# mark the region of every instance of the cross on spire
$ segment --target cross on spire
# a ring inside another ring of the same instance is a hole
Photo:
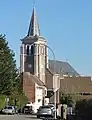
[[[34,0],[33,1],[33,7],[37,6],[36,5],[36,1]]]

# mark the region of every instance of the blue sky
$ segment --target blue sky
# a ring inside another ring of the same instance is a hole
[[[80,74],[88,75],[92,75],[92,0],[36,0],[36,5],[38,20],[40,25],[41,33],[48,41],[49,46],[53,49],[56,55],[56,59],[64,61],[66,61],[67,58],[69,62]],[[20,62],[19,58],[20,48],[19,50],[20,44],[21,44],[20,39],[26,36],[28,29],[29,24],[33,6],[32,1],[33,0],[1,0],[0,3],[0,33],[5,34],[8,40],[10,46],[14,51],[16,55],[17,64],[18,66]],[[49,56],[52,56],[51,52]]]

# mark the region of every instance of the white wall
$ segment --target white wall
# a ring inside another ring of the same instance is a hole
[[[57,91],[60,87],[60,78],[58,74],[55,74],[53,77],[53,88],[56,88]]]
[[[39,77],[42,82],[45,83],[45,66],[47,65],[48,59],[47,46],[46,48],[47,42],[42,39],[41,41],[40,37],[36,43],[35,41],[35,46],[36,44],[35,49],[35,58],[34,56],[35,62],[34,60],[35,64],[34,68],[35,74],[35,75]]]
[[[34,110],[35,108],[35,113],[36,113],[38,108],[41,106],[42,106],[43,96],[42,88],[40,86],[36,85],[35,88],[35,106]],[[39,87],[40,87],[40,88],[39,89]]]

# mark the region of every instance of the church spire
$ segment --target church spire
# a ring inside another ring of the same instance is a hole
[[[31,19],[29,27],[28,34],[27,36],[36,36],[34,35],[40,36],[40,31],[38,22],[36,12],[36,8],[34,6]]]

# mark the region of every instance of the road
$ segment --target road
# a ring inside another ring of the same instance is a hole
[[[0,120],[39,120],[41,119],[37,119],[36,116],[26,115],[0,115]]]

